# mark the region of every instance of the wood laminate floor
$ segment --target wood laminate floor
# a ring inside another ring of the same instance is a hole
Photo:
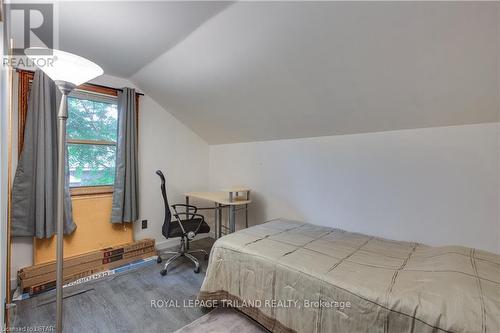
[[[104,279],[64,289],[65,294],[64,305],[64,332],[173,332],[209,312],[211,310],[197,307],[185,307],[190,301],[194,301],[201,286],[206,271],[207,263],[201,254],[195,254],[203,268],[198,275],[193,272],[194,264],[184,258],[177,260],[169,266],[169,273],[165,276],[161,276],[159,272],[164,264],[153,264],[141,267],[135,270],[111,276]],[[11,326],[20,328],[49,327],[55,323],[55,290],[32,298],[16,302],[16,306],[11,313]],[[202,248],[209,252],[214,240],[209,238],[204,238],[192,242],[191,249]]]

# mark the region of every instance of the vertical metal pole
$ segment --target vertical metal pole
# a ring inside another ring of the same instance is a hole
[[[235,205],[230,205],[229,208],[229,224],[230,230],[232,233],[235,232]]]
[[[214,217],[214,231],[215,239],[218,239],[218,231],[219,225],[218,227],[219,219],[219,214],[218,203],[215,202],[215,206],[214,211],[215,212]]]
[[[189,212],[189,207],[186,206],[185,208],[186,218],[188,221],[190,218]],[[189,240],[187,240],[185,248],[185,251],[189,250]],[[186,205],[189,205],[189,196],[186,196],[185,198],[186,202]]]
[[[63,261],[64,219],[65,176],[66,132],[66,122],[68,115],[66,105],[68,92],[62,91],[63,93],[59,109],[58,118],[58,144],[57,185],[57,238],[56,261],[56,332],[62,333],[63,327]]]
[[[218,234],[217,238],[220,238],[222,235],[222,222],[223,208],[221,204],[217,204],[218,206],[218,212],[219,210],[218,219]]]
[[[245,228],[248,228],[248,204],[245,204]]]
[[[248,204],[245,204],[245,227],[248,228]],[[246,191],[246,200],[249,200],[250,198],[250,191]]]

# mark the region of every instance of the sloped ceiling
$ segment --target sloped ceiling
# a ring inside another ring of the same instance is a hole
[[[103,59],[102,63],[111,73],[126,76],[132,73],[131,80],[175,116],[211,144],[307,137],[498,121],[498,7],[497,3],[429,2],[256,2],[220,3],[205,9],[194,3],[171,15],[168,2],[162,10],[145,10],[138,4],[123,2],[113,18],[114,38],[91,36],[81,54],[94,53]],[[165,17],[164,26],[151,28],[148,22]],[[82,39],[78,24],[71,33]],[[78,40],[71,44],[65,37],[63,42],[76,49]],[[116,59],[116,44],[124,59]],[[94,39],[98,40],[97,48],[90,47]],[[181,26],[174,35],[175,26]],[[139,32],[130,32],[131,27]]]
[[[160,55],[173,47],[208,19],[230,4],[229,2],[215,1],[206,2],[142,1],[138,2],[106,1],[93,1],[79,2],[67,1],[57,3],[59,22],[60,49],[75,53],[89,58],[99,63],[105,70],[106,74],[127,78]]]
[[[245,2],[233,4],[205,23],[179,44],[136,73],[132,78],[168,110],[212,144],[341,134],[496,121],[498,112],[497,55],[497,12],[495,3],[381,3],[333,2],[252,3]]]

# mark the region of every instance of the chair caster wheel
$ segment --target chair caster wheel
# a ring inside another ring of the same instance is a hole
[[[160,272],[161,275],[163,276],[167,275],[167,270],[166,269],[162,269]]]
[[[200,272],[200,267],[199,266],[194,269],[194,273],[196,273],[196,274]]]
[[[161,256],[158,255],[156,262],[158,263],[158,264],[162,262],[162,260]]]

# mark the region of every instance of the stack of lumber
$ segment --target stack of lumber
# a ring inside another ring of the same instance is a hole
[[[157,255],[154,239],[146,239],[138,241],[98,250],[70,257],[64,259],[63,273],[64,277],[64,285],[87,276],[100,272],[111,270],[135,261]],[[55,261],[48,262],[23,268],[18,271],[18,282],[23,293],[28,293],[34,295],[55,288],[56,280],[56,265]]]

